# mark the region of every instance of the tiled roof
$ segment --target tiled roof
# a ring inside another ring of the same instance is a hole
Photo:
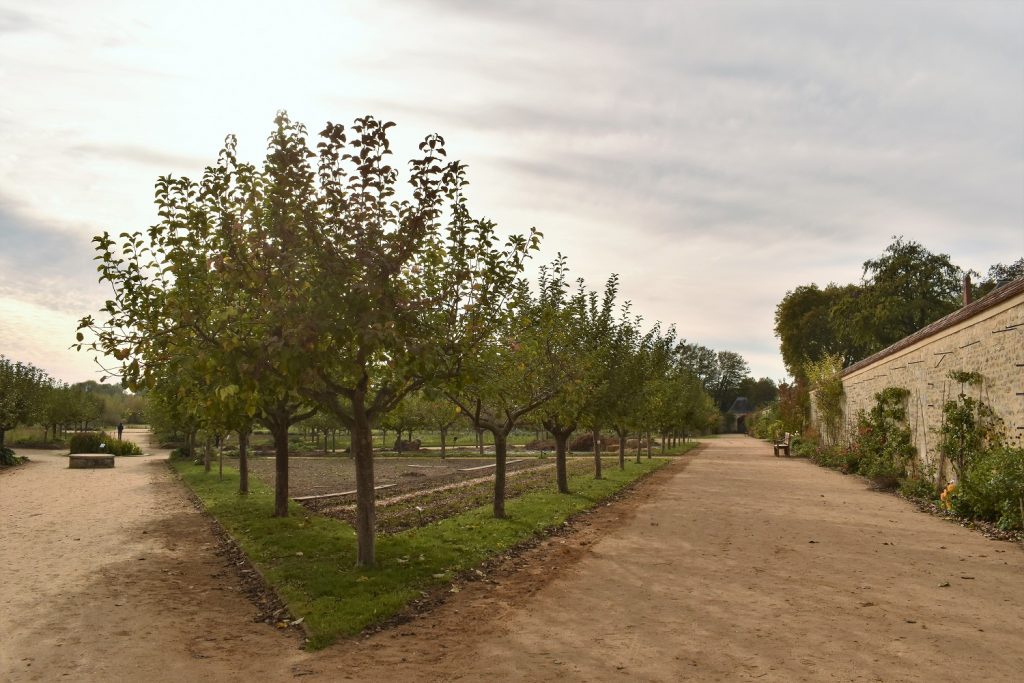
[[[999,287],[983,297],[926,326],[884,349],[850,366],[843,371],[843,377],[909,347],[918,342],[969,319],[980,313],[1024,292],[1024,278],[1019,278]]]

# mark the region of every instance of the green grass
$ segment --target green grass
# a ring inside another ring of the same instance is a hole
[[[487,505],[423,527],[391,535],[377,536],[377,568],[366,570],[355,569],[355,533],[350,525],[312,513],[292,502],[289,519],[272,518],[273,491],[253,478],[249,497],[238,496],[238,471],[226,467],[223,480],[186,461],[176,461],[173,465],[211,513],[235,539],[296,617],[304,617],[311,649],[319,649],[344,636],[357,634],[368,626],[391,617],[426,590],[449,583],[460,572],[556,526],[574,514],[590,508],[638,478],[670,462],[665,459],[644,460],[641,464],[627,463],[627,470],[605,469],[603,481],[584,475],[570,478],[571,495],[558,494],[553,488],[506,501],[507,520],[494,520]]]

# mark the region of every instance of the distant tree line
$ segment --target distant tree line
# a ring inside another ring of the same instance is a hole
[[[121,388],[103,385],[91,381],[70,385],[51,378],[46,372],[28,363],[17,362],[0,355],[0,449],[3,453],[0,459],[4,465],[14,464],[13,455],[6,446],[6,433],[20,426],[38,426],[42,428],[42,444],[58,441],[67,430],[84,430],[97,423],[115,424],[120,421],[139,422],[143,420],[143,399],[124,392]]]

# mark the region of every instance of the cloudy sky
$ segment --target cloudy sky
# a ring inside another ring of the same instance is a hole
[[[545,235],[542,259],[566,252],[574,271],[598,288],[611,272],[621,273],[623,294],[648,321],[675,322],[683,338],[745,355],[756,376],[785,376],[772,328],[775,304],[799,284],[856,281],[863,261],[876,256],[899,233],[980,272],[1024,256],[1024,2],[636,2],[494,1],[199,2],[0,0],[0,354],[34,363],[67,382],[97,377],[91,358],[68,350],[78,318],[99,308],[107,293],[96,282],[89,238],[98,232],[143,229],[155,221],[152,186],[159,174],[196,175],[214,159],[227,132],[239,134],[241,157],[258,162],[276,110],[283,109],[315,131],[327,120],[344,122],[366,113],[398,122],[393,145],[398,159],[414,156],[416,142],[430,131],[444,134],[451,155],[469,163],[473,209],[517,233],[536,225]]]

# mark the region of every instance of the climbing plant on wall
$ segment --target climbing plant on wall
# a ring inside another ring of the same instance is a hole
[[[916,450],[912,443],[910,429],[907,423],[907,402],[910,392],[903,387],[888,387],[875,395],[875,404],[867,415],[862,412],[858,417],[859,442],[857,446],[860,456],[859,472],[872,479],[881,487],[894,487],[908,475],[908,468],[912,466]]]
[[[838,441],[842,424],[842,404],[844,393],[841,375],[844,359],[838,354],[827,354],[819,360],[806,362],[804,371],[813,392],[813,402],[818,413],[822,439],[826,445],[834,445]]]
[[[980,387],[985,379],[978,372],[952,371],[947,376],[952,380],[960,384],[960,391],[955,399],[947,401],[943,407],[943,418],[940,430],[940,447],[942,454],[950,460],[958,480],[962,479],[973,461],[983,452],[1000,445],[1002,438],[1002,421],[984,401],[967,396],[966,390],[967,386]]]

